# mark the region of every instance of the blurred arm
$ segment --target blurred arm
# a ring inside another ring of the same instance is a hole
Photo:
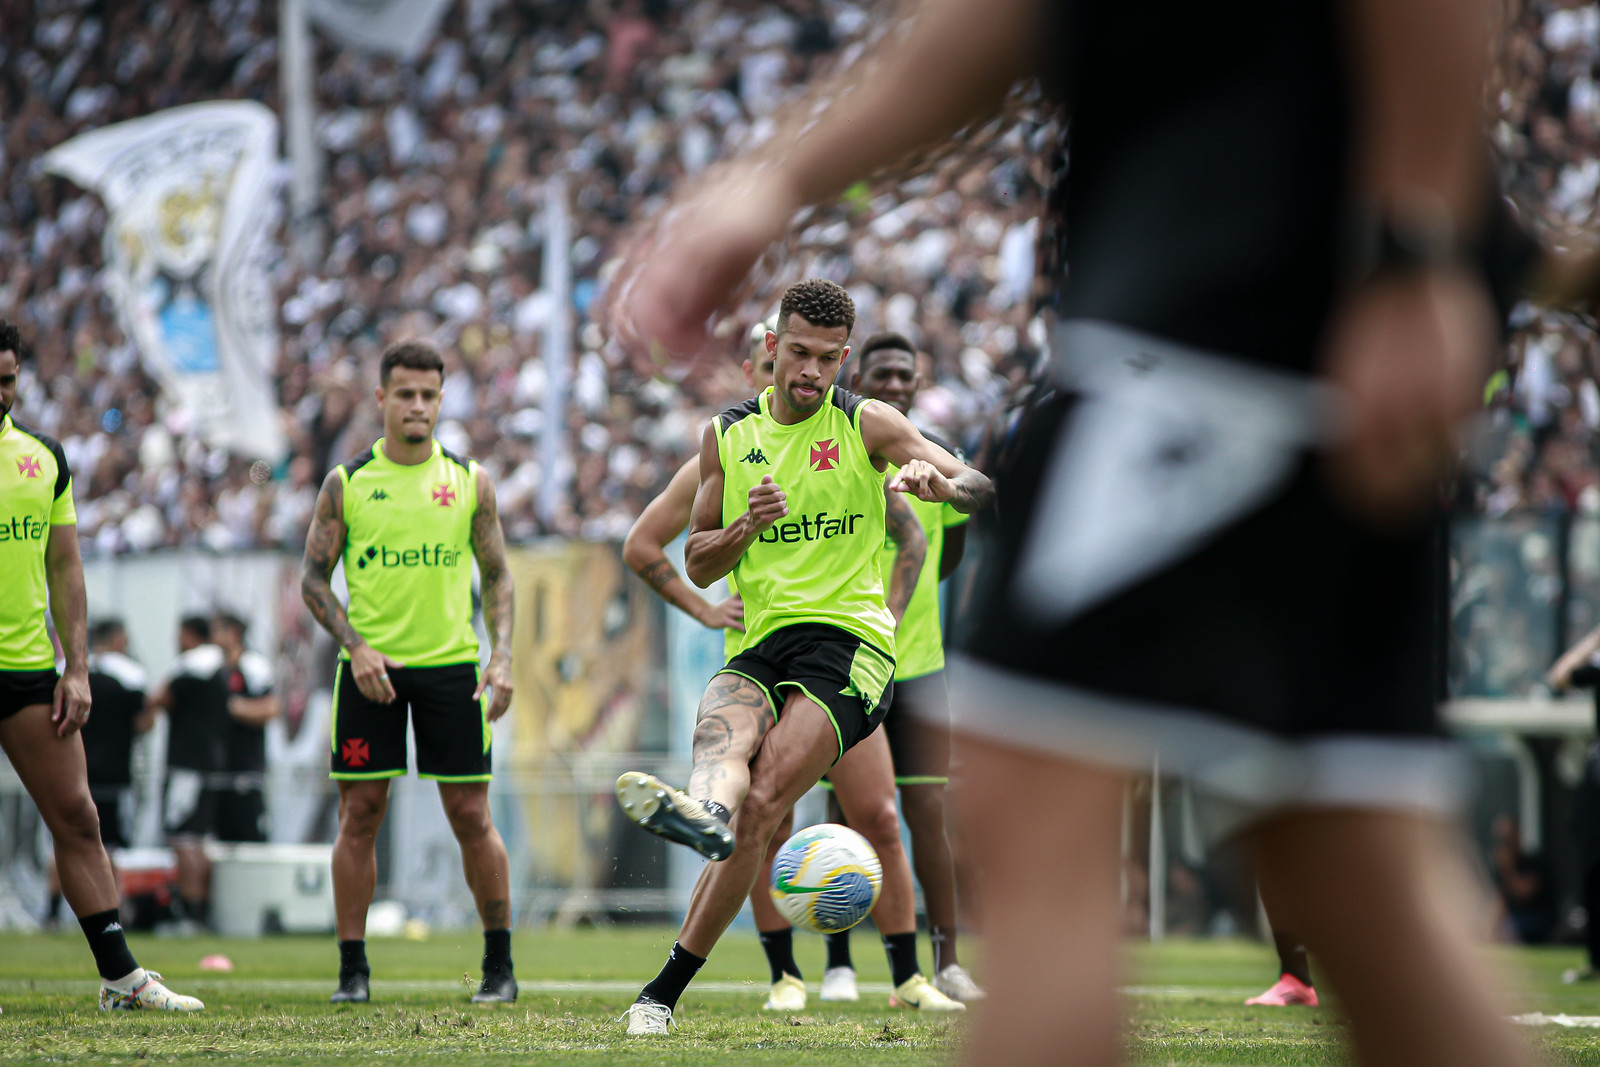
[[[887,605],[898,627],[914,593],[926,558],[927,540],[921,523],[903,494],[889,490],[886,485],[886,529],[889,537],[896,542],[896,555],[887,592]]]

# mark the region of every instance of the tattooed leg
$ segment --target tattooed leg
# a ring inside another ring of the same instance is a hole
[[[723,673],[714,677],[701,702],[693,743],[693,768],[685,792],[698,800],[713,800],[736,812],[749,789],[751,763],[773,721],[773,712],[765,693],[757,684],[742,676]]]

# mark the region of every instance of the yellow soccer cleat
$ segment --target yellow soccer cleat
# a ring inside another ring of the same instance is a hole
[[[965,1005],[944,995],[918,972],[894,989],[890,997],[890,1008],[909,1008],[927,1012],[965,1012]]]
[[[807,1002],[807,990],[802,980],[794,975],[784,974],[771,988],[768,999],[762,1007],[762,1011],[799,1012],[805,1009]]]

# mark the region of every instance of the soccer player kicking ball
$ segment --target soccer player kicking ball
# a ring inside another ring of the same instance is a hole
[[[101,977],[100,1009],[200,1011],[203,1002],[168,991],[157,974],[139,967],[128,947],[119,920],[119,898],[113,869],[100,835],[99,819],[90,789],[80,731],[91,713],[86,599],[69,468],[61,444],[14,421],[9,413],[16,399],[20,363],[26,351],[16,326],[0,319],[0,516],[0,572],[6,575],[4,596],[0,596],[0,745],[38,809],[52,837],[61,889],[84,931]],[[48,605],[66,653],[65,673],[59,674],[43,616]]]
[[[834,387],[855,315],[848,293],[831,282],[813,280],[792,285],[783,296],[775,335],[774,388],[717,416],[702,436],[701,473],[685,559],[690,578],[702,585],[733,571],[743,600],[747,635],[743,651],[714,677],[700,706],[689,787],[680,791],[644,773],[627,772],[616,788],[622,809],[644,828],[719,861],[704,870],[668,962],[627,1013],[629,1034],[666,1033],[677,1000],[749,894],[776,828],[797,799],[884,718],[892,695],[894,621],[886,603],[877,558],[886,534],[882,476],[888,463],[902,468],[889,487],[971,512],[992,503],[989,481],[925,439],[899,412]],[[934,989],[918,974],[899,985],[895,994],[912,1002]]]
[[[491,479],[475,462],[445,450],[434,439],[443,379],[443,360],[426,342],[410,341],[391,346],[381,357],[379,399],[386,435],[359,457],[330,471],[320,491],[304,557],[303,596],[314,617],[343,647],[336,673],[331,776],[340,786],[340,820],[332,866],[341,966],[333,1003],[368,1001],[370,969],[364,951],[365,920],[376,883],[375,839],[388,805],[389,779],[407,772],[405,727],[409,708],[415,733],[419,777],[436,780],[484,929],[483,979],[473,1003],[513,1002],[517,995],[510,949],[509,870],[505,845],[491,821],[487,794],[491,768],[491,723],[505,713],[512,695],[510,651],[514,600]],[[471,562],[474,557],[481,574],[483,612],[493,651],[480,677],[479,644],[472,623]],[[329,576],[342,558],[349,592],[348,610],[333,594]]]
[[[867,838],[882,862],[883,889],[872,914],[884,941],[896,986],[917,975],[915,901],[910,865],[901,842],[890,741],[877,731],[847,753],[830,772],[831,786],[851,825]],[[680,469],[666,489],[645,508],[624,543],[624,559],[665,599],[704,624],[724,629],[725,661],[731,661],[746,644],[741,602],[734,596],[714,606],[699,596],[677,575],[662,549],[689,525],[700,477],[698,456]],[[793,952],[792,927],[776,908],[765,885],[773,853],[790,832],[793,818],[787,814],[773,837],[750,897],[756,927],[770,967],[771,989],[762,1010],[795,1012],[804,1010],[808,994]],[[891,543],[884,559],[892,575],[886,602],[897,626],[907,610],[926,555],[926,536],[905,494],[885,489],[885,519]],[[758,324],[751,332],[752,349],[742,367],[748,386],[762,392],[773,383],[776,316],[769,324]],[[946,997],[917,986],[916,995],[903,1003],[927,1011],[961,1010]],[[853,971],[849,971],[851,997],[855,1000]],[[824,999],[828,999],[828,978],[824,976]]]

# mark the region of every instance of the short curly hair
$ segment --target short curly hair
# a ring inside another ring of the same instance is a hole
[[[14,353],[19,363],[26,361],[29,354],[27,347],[22,340],[20,331],[17,326],[4,319],[0,319],[0,351],[10,351]]]
[[[890,331],[884,331],[871,335],[856,351],[857,361],[856,368],[858,373],[864,373],[870,356],[881,351],[892,351],[909,353],[915,357],[916,349],[913,343],[902,334]]]
[[[855,306],[849,294],[841,285],[825,279],[811,278],[791,285],[784,291],[779,307],[776,332],[781,333],[787,329],[790,315],[797,314],[813,325],[827,327],[844,326],[847,337],[855,322]]]

